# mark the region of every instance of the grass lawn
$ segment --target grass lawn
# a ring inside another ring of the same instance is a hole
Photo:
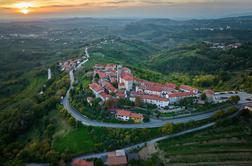
[[[61,137],[59,137],[54,141],[53,146],[56,151],[61,152],[67,151],[74,154],[88,153],[89,152],[95,151],[95,142],[93,137],[89,134],[87,128],[81,127],[80,128],[74,129],[69,132],[65,135]]]

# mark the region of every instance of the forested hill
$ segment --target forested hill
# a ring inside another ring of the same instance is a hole
[[[198,42],[206,40],[210,41],[219,42],[227,41],[232,42],[244,42],[251,41],[252,31],[252,19],[251,15],[246,17],[238,17],[218,19],[195,20],[179,21],[167,19],[145,19],[132,22],[127,24],[124,29],[122,35],[124,36],[146,41],[152,43],[157,44],[162,47],[171,48],[177,47],[178,44],[183,44],[187,43]]]
[[[147,63],[150,67],[154,69],[164,73],[171,72],[183,72],[191,74],[200,73],[216,73],[222,71],[242,71],[252,69],[252,46],[251,42],[246,44],[243,44],[240,48],[236,49],[230,49],[226,50],[220,49],[215,49],[207,47],[203,44],[196,45],[190,46],[179,47],[175,49],[166,50],[157,55],[151,56]]]

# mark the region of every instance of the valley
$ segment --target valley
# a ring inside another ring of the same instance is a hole
[[[0,165],[24,165],[28,163],[48,163],[55,165],[70,163],[80,155],[87,160],[86,155],[103,152],[113,152],[129,147],[134,147],[124,155],[138,153],[147,142],[153,139],[157,152],[146,158],[136,161],[128,160],[128,165],[161,165],[202,164],[217,165],[221,162],[228,164],[233,163],[248,165],[251,163],[250,152],[251,119],[249,110],[251,101],[252,65],[251,37],[252,17],[244,17],[204,20],[196,20],[178,21],[166,19],[106,19],[78,18],[59,20],[47,20],[35,22],[24,22],[0,23],[0,158]],[[171,97],[187,93],[189,95],[173,101]],[[202,126],[209,126],[201,131],[186,133]],[[95,94],[94,83],[104,95]],[[188,134],[174,138],[169,136],[183,132]],[[166,102],[149,101],[154,97]],[[98,166],[101,159],[91,159]],[[130,117],[118,115],[125,112]],[[135,148],[139,143],[142,147]]]

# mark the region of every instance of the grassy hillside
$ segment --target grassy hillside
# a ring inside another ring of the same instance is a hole
[[[217,166],[224,165],[222,166],[252,165],[252,145],[251,141],[252,137],[252,114],[245,110],[244,110],[241,115],[232,119],[221,121],[213,127],[205,130],[190,134],[162,141],[158,143],[155,151],[148,151],[153,154],[147,159],[139,161],[133,161],[128,165],[135,166],[146,166],[144,165],[161,166],[167,165],[176,166],[195,166],[199,165],[210,166]]]
[[[209,48],[202,44],[194,45],[189,45],[181,47],[174,49],[167,50],[157,54],[149,57],[149,60],[145,61],[146,67],[150,69],[161,73],[165,75],[172,75],[172,73],[184,73],[185,78],[189,84],[193,84],[195,86],[205,88],[210,88],[218,90],[244,90],[252,92],[252,89],[250,85],[252,82],[251,75],[252,77],[252,45],[248,43],[237,49],[221,50],[223,49],[213,49]]]
[[[235,165],[252,165],[252,145],[251,141],[252,137],[252,118],[251,113],[245,112],[240,117],[230,120],[225,121],[220,123],[216,126],[212,128],[207,130],[173,139],[160,142],[158,145],[161,151],[162,157],[165,157],[164,162],[166,166],[166,164],[173,165]]]
[[[143,60],[148,58],[151,55],[158,51],[159,49],[150,44],[135,40],[123,40],[119,38],[119,39],[107,42],[102,44],[100,43],[96,44],[90,51],[91,51],[91,56],[99,56],[104,58],[105,59],[112,59],[115,61],[122,63],[136,65],[140,65]]]
[[[173,72],[180,72],[193,73],[191,74],[198,73],[216,73],[222,71],[238,71],[243,70],[252,69],[252,64],[251,66],[252,58],[252,44],[245,44],[241,47],[237,49],[224,50],[220,49],[213,49],[209,48],[202,44],[197,44],[199,45],[186,46],[161,52],[162,53],[152,56],[149,60],[149,66],[155,69],[164,73]]]

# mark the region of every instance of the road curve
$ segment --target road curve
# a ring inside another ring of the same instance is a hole
[[[111,123],[99,122],[95,120],[92,120],[87,117],[86,117],[77,111],[72,108],[70,104],[68,99],[69,95],[69,91],[68,91],[66,96],[63,101],[63,104],[65,108],[75,119],[79,121],[83,124],[89,126],[101,127],[116,128],[123,128],[127,129],[131,128],[135,129],[140,128],[155,128],[160,127],[167,123],[173,123],[173,124],[189,122],[190,121],[197,121],[201,120],[206,119],[212,116],[215,112],[210,112],[203,114],[186,117],[177,118],[166,120],[151,120],[151,121],[147,123],[135,124],[123,124]]]
[[[160,127],[167,123],[171,123],[175,124],[180,123],[185,123],[191,121],[197,121],[209,118],[210,117],[215,113],[215,111],[211,112],[202,113],[202,114],[195,115],[184,117],[170,119],[164,120],[155,120],[151,119],[150,122],[146,123],[136,124],[119,124],[113,123],[99,122],[95,120],[92,120],[87,117],[83,115],[79,112],[74,109],[69,102],[69,99],[70,91],[73,87],[74,79],[74,74],[72,69],[69,73],[70,77],[70,85],[69,89],[66,94],[66,95],[63,100],[62,103],[64,106],[64,107],[68,112],[75,120],[79,121],[83,124],[87,126],[103,127],[114,128],[123,128],[127,129],[132,128],[132,129],[143,128],[155,128]],[[89,56],[86,47],[86,54]],[[88,60],[88,59],[84,62],[86,63]]]
[[[135,149],[144,147],[146,144],[150,145],[163,140],[172,138],[184,135],[190,133],[191,133],[202,130],[206,129],[215,125],[214,121],[213,123],[211,123],[195,128],[184,131],[177,133],[164,136],[153,139],[149,141],[144,142],[130,146],[120,149],[121,150],[125,150],[125,152],[129,152]],[[90,154],[80,155],[72,159],[86,159],[101,158],[105,156],[111,152],[101,152],[103,153],[98,153]]]
[[[149,145],[154,144],[158,142],[163,140],[178,137],[187,134],[203,130],[211,127],[215,125],[216,125],[217,122],[213,122],[201,126],[190,129],[176,133],[167,135],[152,139],[151,140],[140,143],[133,145],[120,149],[118,150],[124,150],[126,153],[131,151],[135,149],[144,147],[145,145]],[[86,154],[77,156],[72,159],[88,159],[97,158],[101,158],[105,156],[111,152],[102,152],[100,153]],[[235,113],[226,118],[226,119],[230,119],[240,114],[240,111],[239,111]]]

